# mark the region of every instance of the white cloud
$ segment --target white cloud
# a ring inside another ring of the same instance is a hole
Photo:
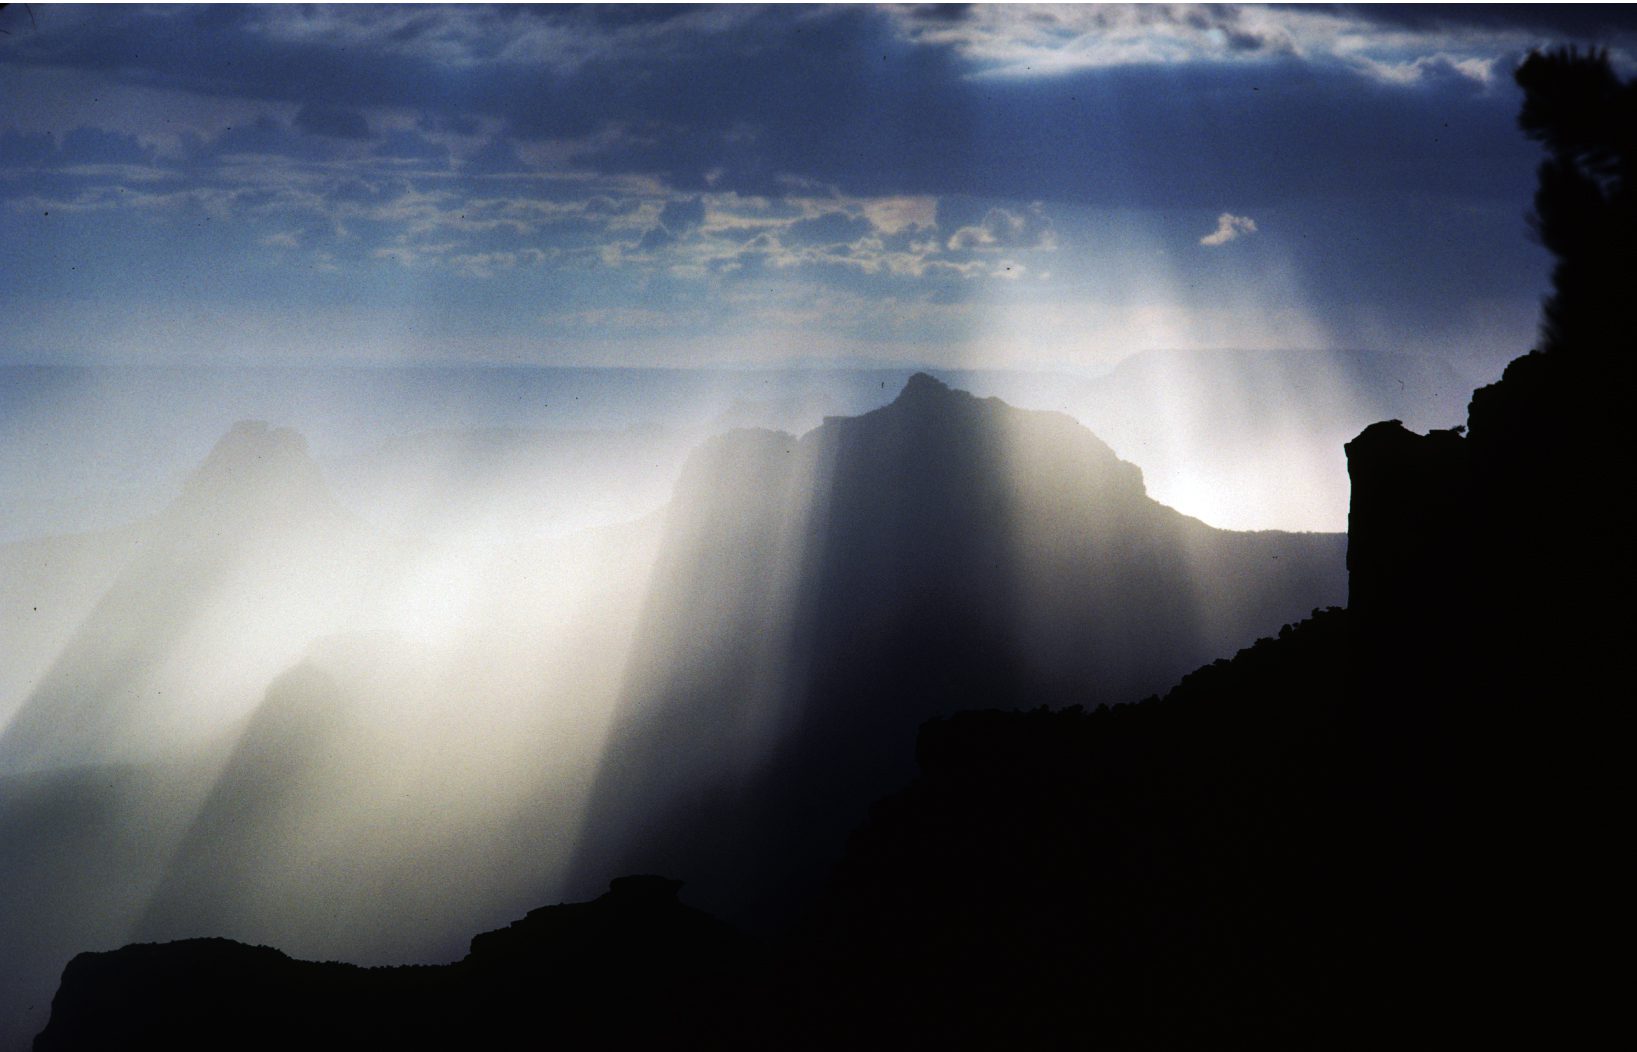
[[[1228,5],[1017,5],[975,5],[960,19],[942,20],[910,6],[895,11],[901,33],[918,42],[951,46],[995,76],[1033,76],[1112,66],[1224,59],[1255,55],[1288,54],[1297,46],[1281,20],[1266,18],[1259,11]]]
[[[959,228],[948,239],[947,246],[950,251],[963,251],[993,249],[1027,249],[1052,250],[1056,248],[1056,239],[1050,220],[1037,202],[1025,211],[1015,212],[1000,208],[991,208],[979,224]]]
[[[960,18],[943,18],[912,4],[892,11],[899,32],[912,42],[952,48],[973,64],[979,76],[1038,77],[1089,69],[1132,65],[1259,62],[1288,57],[1341,65],[1383,83],[1410,87],[1434,70],[1448,71],[1487,86],[1494,82],[1497,56],[1522,52],[1538,43],[1537,34],[1515,27],[1449,26],[1430,19],[1425,27],[1402,26],[1325,6],[1274,8],[1253,5],[1125,4],[1052,5],[972,5]]]
[[[593,61],[632,60],[639,55],[662,54],[686,45],[687,40],[723,34],[759,16],[756,10],[720,5],[679,12],[668,18],[627,19],[598,17],[598,12],[545,7],[524,11],[465,5],[455,7],[367,5],[270,5],[246,10],[251,31],[279,42],[326,45],[408,56],[458,69],[491,64],[540,67],[552,73],[568,74]]]
[[[1256,232],[1257,226],[1254,220],[1249,217],[1233,215],[1229,213],[1223,213],[1218,217],[1217,228],[1212,232],[1199,239],[1199,244],[1206,246],[1220,246],[1241,236]]]
[[[909,227],[931,227],[935,225],[936,199],[930,196],[898,196],[863,200],[860,204],[861,210],[874,226],[885,234],[896,234]]]

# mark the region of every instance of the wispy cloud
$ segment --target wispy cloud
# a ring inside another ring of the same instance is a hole
[[[947,246],[951,251],[975,250],[1028,249],[1053,250],[1056,246],[1056,238],[1050,221],[1040,204],[1036,203],[1023,210],[991,208],[979,223],[958,228],[948,239]]]
[[[1255,233],[1257,229],[1257,223],[1249,217],[1223,213],[1218,218],[1216,230],[1198,239],[1201,245],[1213,247],[1223,245],[1244,235]]]
[[[1522,53],[1542,43],[1546,35],[1526,18],[1492,19],[1452,12],[1375,12],[1363,5],[1270,6],[1226,4],[970,5],[948,13],[913,4],[892,10],[899,32],[914,43],[952,48],[984,76],[1036,77],[1133,65],[1240,64],[1287,60],[1344,67],[1383,83],[1401,86],[1415,85],[1430,73],[1446,71],[1484,86],[1492,83],[1497,56]]]

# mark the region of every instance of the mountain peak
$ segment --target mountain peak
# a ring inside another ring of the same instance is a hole
[[[233,425],[186,482],[178,505],[185,508],[232,507],[263,511],[280,506],[288,511],[332,508],[333,503],[316,462],[311,457],[304,437],[293,429],[274,426],[264,421],[241,421]]]
[[[242,420],[235,423],[231,428],[216,444],[206,462],[206,468],[213,462],[251,457],[258,458],[307,458],[308,452],[305,438],[294,429],[274,426],[263,420]]]
[[[917,372],[910,377],[898,397],[897,401],[920,399],[932,396],[949,394],[951,390],[948,385],[925,372]]]

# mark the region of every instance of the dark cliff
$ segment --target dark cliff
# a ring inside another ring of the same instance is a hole
[[[742,1001],[755,982],[759,952],[732,930],[677,901],[678,882],[643,875],[616,879],[608,892],[594,901],[541,908],[506,928],[476,936],[466,957],[450,965],[376,968],[295,960],[276,950],[217,939],[134,945],[110,952],[80,954],[68,965],[53,1003],[51,1022],[35,1041],[36,1052],[89,1049],[309,1049],[498,1047],[524,1039],[577,1048],[623,1049],[658,1043],[683,1048],[719,1048],[737,1039],[727,1000]]]
[[[1590,1043],[1621,1003],[1614,974],[1591,948],[1622,913],[1619,847],[1627,764],[1619,691],[1630,623],[1632,517],[1620,483],[1630,472],[1637,323],[1631,313],[1631,85],[1619,86],[1601,58],[1533,57],[1518,74],[1529,98],[1523,125],[1551,149],[1535,211],[1543,241],[1561,256],[1539,349],[1513,362],[1499,382],[1474,392],[1466,428],[1415,436],[1394,421],[1369,427],[1350,444],[1349,609],[1324,613],[1188,678],[1161,700],[1100,711],[966,714],[922,730],[919,778],[872,810],[809,929],[837,1004],[837,1040],[887,1032],[904,1041],[934,1026],[943,1045],[1067,1047],[1093,1032],[1116,1047],[1379,1047],[1385,1044]]]

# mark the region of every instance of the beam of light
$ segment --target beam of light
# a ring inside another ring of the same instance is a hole
[[[502,546],[484,542],[481,525],[464,531],[390,544],[387,555],[373,560],[373,586],[344,608],[354,631],[312,644],[296,671],[279,678],[253,718],[140,926],[145,938],[172,938],[216,930],[314,955],[375,961],[438,959],[473,931],[503,921],[556,886],[589,779],[589,769],[629,642],[633,585],[646,569],[646,531],[626,527],[617,546],[593,536]],[[413,926],[393,923],[401,915],[420,918]]]
[[[765,430],[742,430],[705,443],[690,461],[664,519],[663,544],[646,582],[640,625],[622,677],[619,707],[603,729],[594,794],[577,830],[572,891],[595,891],[610,878],[604,867],[637,864],[629,853],[631,832],[691,792],[744,792],[802,721],[802,676],[811,655],[802,654],[795,621],[819,529],[817,521],[829,498],[831,464],[816,454],[810,437]]]
[[[980,343],[985,358],[1006,360],[999,348],[1035,348],[1034,359],[1061,362],[1065,382],[1029,388],[1004,378],[974,380],[976,390],[1004,395],[1020,406],[1068,411],[1143,471],[1150,491],[1159,501],[1218,526],[1241,529],[1339,530],[1344,528],[1348,493],[1341,444],[1375,418],[1458,412],[1464,385],[1452,376],[1440,385],[1443,410],[1411,395],[1432,377],[1452,373],[1438,362],[1371,349],[1339,350],[1335,336],[1310,308],[1290,261],[1270,247],[1219,275],[1209,293],[1200,292],[1165,231],[1128,226],[1120,216],[1102,215],[1080,220],[1080,229],[1118,229],[1121,249],[1132,261],[1125,271],[1082,281],[1086,303],[1073,309],[1031,303],[1024,292],[999,287],[983,303]],[[1232,252],[1234,245],[1206,249],[1190,241],[1180,252]]]
[[[237,485],[259,458],[247,455],[215,472],[147,530],[134,564],[72,575],[56,561],[39,581],[59,604],[86,590],[76,645],[67,626],[32,649],[64,688],[101,715],[82,728],[43,723],[47,740],[26,765],[7,764],[10,778],[51,778],[71,763],[96,763],[87,779],[118,758],[138,758],[152,779],[111,782],[123,827],[156,833],[89,877],[88,895],[100,881],[126,880],[120,907],[62,952],[140,935],[237,934],[329,956],[422,960],[538,904],[563,864],[628,646],[651,533],[642,524],[532,541],[497,535],[483,516],[452,514],[421,538],[384,536],[337,509],[291,508],[311,496],[281,477],[265,492]],[[311,664],[336,683],[307,739],[278,748],[278,699],[267,690],[291,669]],[[254,814],[226,824],[235,835],[210,837],[229,857],[200,848],[199,835],[233,806],[260,800]],[[35,832],[12,843],[13,857],[37,876],[54,868]],[[168,914],[162,907],[177,887],[199,892],[198,908]],[[204,773],[158,789],[193,754]],[[235,885],[210,867],[213,861],[251,867]],[[270,753],[288,765],[269,771],[254,762]],[[451,490],[446,478],[428,480],[430,491]],[[426,925],[400,925],[403,916],[426,917]]]

